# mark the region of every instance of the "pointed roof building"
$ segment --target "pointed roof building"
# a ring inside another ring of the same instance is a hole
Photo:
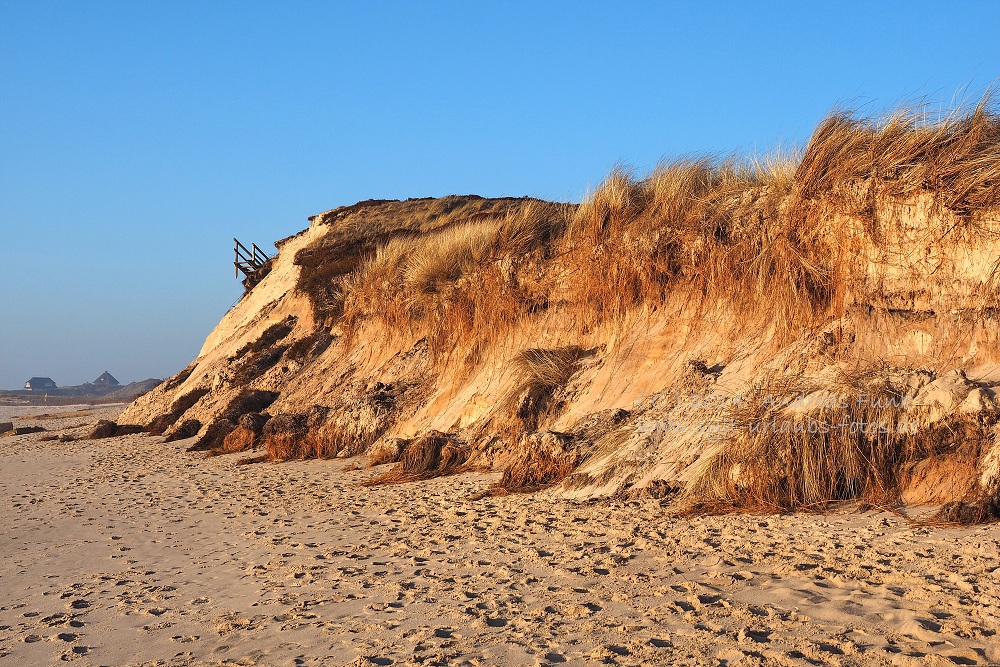
[[[106,371],[96,379],[92,384],[96,386],[119,386],[120,384],[118,380],[112,376],[109,372]]]

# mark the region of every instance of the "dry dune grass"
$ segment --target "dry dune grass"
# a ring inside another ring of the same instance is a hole
[[[564,225],[564,207],[529,200],[507,209],[504,215],[454,224],[417,236],[393,237],[378,248],[345,283],[344,327],[350,337],[364,321],[377,320],[389,331],[407,330],[428,335],[432,353],[439,357],[461,340],[471,351],[482,341],[495,338],[520,321],[533,307],[532,293],[518,277],[518,268],[532,252],[542,247]]]
[[[576,364],[585,354],[581,346],[566,346],[552,349],[531,348],[522,351],[513,358],[511,365],[518,381],[515,385],[513,393],[518,394],[533,388],[551,389],[564,385],[570,378],[575,370]]]
[[[988,93],[973,109],[935,115],[924,107],[898,110],[881,119],[872,120],[858,117],[850,112],[835,112],[821,123],[808,143],[802,160],[795,173],[796,196],[805,201],[821,197],[835,201],[844,212],[873,216],[886,197],[901,198],[923,190],[935,194],[940,205],[957,213],[968,214],[995,208],[1000,200],[1000,118],[992,107],[993,97]]]
[[[665,163],[640,181],[618,168],[578,209],[556,252],[570,277],[566,289],[570,300],[601,318],[618,316],[632,308],[661,301],[669,290],[689,290],[711,302],[727,300],[740,304],[744,317],[771,320],[779,331],[792,331],[830,313],[857,274],[853,270],[852,229],[830,229],[825,223],[834,213],[866,219],[869,240],[879,242],[879,214],[896,202],[920,192],[932,195],[937,206],[968,217],[1000,206],[1000,119],[987,96],[973,109],[941,117],[906,109],[876,121],[837,111],[820,125],[801,154],[776,154],[752,160],[694,158]],[[883,226],[895,223],[891,218],[881,221]]]
[[[554,400],[556,392],[567,383],[578,368],[578,362],[588,353],[579,346],[566,346],[557,348],[529,348],[518,353],[509,361],[510,384],[492,411],[475,426],[472,432],[472,440],[480,443],[497,439],[515,446],[523,435],[532,433],[538,430],[560,412],[561,402]]]
[[[560,482],[570,474],[580,461],[580,452],[570,445],[567,437],[553,433],[546,433],[523,437],[513,453],[494,492],[533,492]]]
[[[959,453],[975,461],[992,446],[994,418],[982,415],[958,415],[927,424],[924,412],[912,406],[904,388],[893,386],[884,367],[844,373],[835,381],[820,386],[806,386],[793,379],[773,379],[754,386],[737,403],[718,414],[726,436],[717,452],[705,462],[686,492],[687,505],[698,510],[824,508],[831,503],[856,500],[892,508],[900,503],[900,494],[916,461]]]
[[[660,303],[670,289],[687,290],[710,301],[725,299],[740,302],[748,312],[765,307],[758,296],[766,290],[775,296],[765,304],[769,315],[785,322],[826,306],[829,293],[829,256],[817,239],[820,230],[805,228],[782,214],[791,190],[792,161],[776,157],[743,163],[731,160],[718,163],[706,158],[664,163],[647,179],[636,181],[617,169],[579,209],[562,243],[561,257],[569,275],[568,297],[599,319],[620,316],[639,305]]]
[[[471,451],[469,447],[456,439],[454,435],[432,430],[409,441],[404,445],[398,464],[384,473],[364,482],[365,486],[402,483],[433,478],[460,472],[470,457]]]
[[[250,429],[243,427],[238,427],[224,437],[220,453],[235,453],[247,451],[253,448],[256,438],[256,434]]]
[[[431,235],[457,225],[466,225],[491,218],[502,218],[511,211],[530,206],[553,207],[551,203],[525,198],[499,198],[489,199],[471,195],[393,201],[371,200],[329,211],[319,216],[318,223],[332,228],[318,243],[299,251],[293,261],[302,268],[297,289],[308,295],[322,317],[337,319],[343,315],[349,289],[358,290],[357,273],[367,273],[374,256],[381,255],[387,261],[393,253],[410,254],[410,247],[425,235]],[[379,275],[373,273],[370,283],[378,284]],[[399,286],[394,283],[389,287],[394,292]],[[355,309],[359,306],[355,297]]]
[[[670,291],[689,293],[696,303],[735,302],[746,319],[769,322],[778,333],[788,333],[835,313],[852,281],[856,281],[857,230],[829,226],[831,215],[840,214],[867,220],[865,231],[876,244],[894,221],[883,214],[893,203],[920,192],[932,195],[938,207],[969,217],[1000,205],[1000,122],[988,95],[976,107],[938,118],[918,110],[901,110],[876,121],[837,111],[821,123],[803,151],[749,158],[686,158],[664,163],[640,180],[619,167],[578,207],[514,200],[485,212],[481,203],[473,215],[458,206],[429,226],[426,212],[403,234],[382,234],[355,270],[337,285],[343,298],[344,330],[356,333],[364,323],[381,323],[387,331],[428,335],[437,358],[459,349],[477,361],[483,350],[519,323],[557,307],[580,314],[584,327],[662,302]]]

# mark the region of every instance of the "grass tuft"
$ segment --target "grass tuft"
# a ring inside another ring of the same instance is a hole
[[[454,435],[432,430],[406,443],[404,447],[398,464],[384,473],[364,482],[364,486],[402,483],[429,479],[460,472],[472,452],[465,444],[457,440]]]

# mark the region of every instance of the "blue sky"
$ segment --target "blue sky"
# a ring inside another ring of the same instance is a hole
[[[16,388],[32,375],[49,375],[62,386],[92,380],[107,368],[122,382],[171,375],[192,360],[208,332],[242,293],[231,267],[231,237],[264,245],[305,228],[308,215],[363,199],[474,193],[490,196],[523,195],[577,201],[619,161],[645,172],[663,157],[692,153],[761,152],[803,142],[823,115],[838,103],[874,111],[919,98],[946,105],[978,95],[1000,76],[1000,2],[743,3],[239,2],[4,2],[0,14],[0,388]]]

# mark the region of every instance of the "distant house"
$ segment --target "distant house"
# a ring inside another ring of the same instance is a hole
[[[25,383],[25,389],[32,390],[53,389],[57,387],[56,383],[51,378],[45,377],[33,377]]]
[[[120,384],[118,380],[112,376],[109,372],[106,371],[96,379],[92,384],[99,387],[106,387],[119,386]]]

